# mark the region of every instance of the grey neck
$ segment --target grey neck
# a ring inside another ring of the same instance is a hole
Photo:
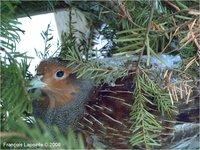
[[[93,84],[92,83],[88,81],[84,81],[74,80],[74,83],[79,85],[80,87],[80,91],[76,96],[75,94],[75,99],[68,104],[67,105],[54,108],[46,108],[46,110],[36,110],[38,111],[37,114],[40,111],[39,115],[43,115],[42,116],[38,116],[42,119],[49,125],[57,125],[60,130],[62,133],[66,133],[68,125],[74,127],[78,119],[80,119],[80,117],[82,117],[85,111],[85,105],[84,105],[89,99],[90,92],[91,92],[93,88]]]

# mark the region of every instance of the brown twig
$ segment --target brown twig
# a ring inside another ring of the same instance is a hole
[[[160,18],[158,18],[158,20],[157,20],[159,22],[165,21],[167,19],[171,17],[176,15],[182,13],[188,12],[188,13],[191,12],[191,13],[193,12],[194,13],[194,10],[198,11],[196,9],[199,9],[199,6],[194,6],[187,9],[183,9],[179,11],[166,16],[162,16]],[[193,11],[192,10],[193,10]],[[192,11],[192,12],[191,11]]]
[[[121,15],[123,18],[127,18],[131,23],[137,27],[141,28],[141,26],[140,26],[134,22],[133,21],[133,20],[128,10],[124,5],[124,3],[123,5],[121,1],[118,1],[119,6],[120,8],[120,12],[122,12],[118,15]]]
[[[197,18],[194,18],[179,25],[175,27],[170,28],[166,30],[150,30],[151,32],[164,33],[168,33],[174,31],[178,28],[182,28],[186,26],[192,22],[196,19],[199,19],[200,17],[195,17]]]
[[[26,135],[18,132],[0,132],[0,137],[2,138],[15,137],[25,138],[26,139],[27,138]]]
[[[171,2],[167,0],[164,0],[165,3],[172,7],[177,11],[180,11],[180,8]]]

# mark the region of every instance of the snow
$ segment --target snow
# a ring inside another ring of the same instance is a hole
[[[178,55],[174,56],[172,55],[160,54],[159,56],[165,63],[165,64],[159,60],[159,59],[154,56],[151,56],[150,60],[150,64],[153,66],[149,69],[153,70],[157,69],[159,70],[172,69],[179,68],[181,64],[182,61],[180,56]],[[109,68],[110,67],[115,70],[122,69],[123,66],[127,64],[130,64],[127,66],[129,70],[132,66],[132,64],[136,63],[138,59],[138,56],[136,55],[130,55],[126,56],[118,56],[106,58],[101,59],[100,62],[101,63],[103,67]],[[145,63],[147,59],[147,56],[143,55],[141,60],[142,64],[146,64]]]

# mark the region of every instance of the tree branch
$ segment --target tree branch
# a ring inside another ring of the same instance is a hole
[[[148,40],[148,36],[150,31],[151,26],[151,22],[152,20],[155,7],[155,5],[156,1],[154,0],[152,1],[152,5],[150,14],[147,28],[144,41],[144,45],[139,56],[136,67],[136,75],[140,74],[139,73],[139,66],[141,62],[141,58],[144,52],[144,50],[146,47],[146,41]]]

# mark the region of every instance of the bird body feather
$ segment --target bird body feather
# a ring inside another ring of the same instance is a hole
[[[127,76],[117,79],[114,86],[112,86],[105,84],[99,86],[95,86],[93,82],[79,79],[77,79],[76,75],[72,74],[70,69],[66,67],[68,62],[57,58],[49,58],[49,59],[42,61],[38,67],[37,71],[37,75],[40,76],[41,81],[36,83],[40,85],[41,95],[42,99],[33,101],[33,108],[34,116],[41,119],[46,122],[48,126],[57,125],[63,134],[66,134],[69,126],[75,130],[81,132],[85,137],[85,142],[88,148],[100,147],[105,148],[132,148],[129,142],[132,132],[132,127],[133,123],[130,119],[129,115],[134,101],[133,90],[134,83],[133,79],[134,73],[130,72]],[[175,124],[174,120],[168,120],[162,119],[164,129],[162,135],[164,141],[170,141],[169,137],[173,137],[173,129],[171,126]],[[152,107],[152,111],[158,109]],[[38,88],[37,84],[36,86],[32,86]]]

